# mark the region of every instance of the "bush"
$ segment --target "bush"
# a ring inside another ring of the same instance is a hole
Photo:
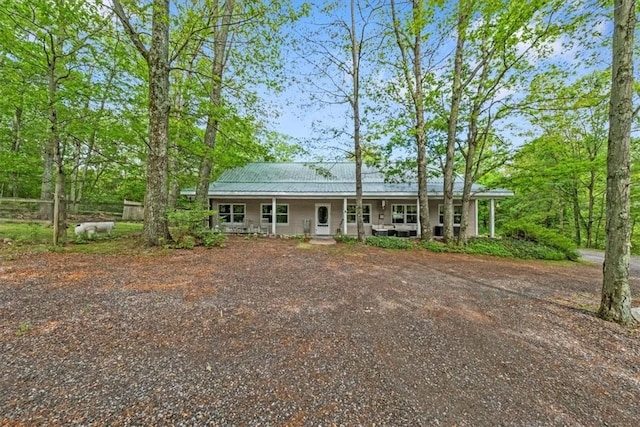
[[[504,233],[505,237],[522,241],[534,242],[550,249],[554,249],[563,254],[563,259],[568,259],[574,261],[579,260],[579,255],[575,243],[569,239],[553,231],[535,224],[529,223],[522,221],[518,221],[506,225]]]
[[[483,254],[502,257],[512,257],[516,255],[505,245],[506,242],[500,240],[489,238],[473,238],[469,240],[468,245],[464,249],[464,253],[475,254]]]
[[[428,250],[432,252],[440,253],[445,252],[449,252],[450,248],[446,245],[445,244],[434,241],[421,241],[418,245],[422,248]]]
[[[409,240],[396,237],[368,236],[365,241],[365,244],[372,246],[389,249],[411,249],[414,247],[413,243]]]
[[[181,209],[170,212],[167,216],[171,229],[171,234],[176,248],[191,249],[199,244],[206,247],[224,247],[227,240],[225,235],[208,227],[208,220],[215,212],[196,207],[189,209]]]
[[[347,235],[339,233],[334,236],[334,238],[338,243],[351,244],[355,244],[358,242],[357,237]]]
[[[566,254],[558,249],[536,242],[508,237],[499,239],[484,237],[475,237],[468,240],[467,246],[451,246],[435,241],[420,242],[419,246],[424,249],[434,252],[462,253],[524,259],[559,260],[563,260],[567,259]]]

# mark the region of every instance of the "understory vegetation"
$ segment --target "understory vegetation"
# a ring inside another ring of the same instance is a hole
[[[579,255],[575,246],[570,240],[557,235],[541,227],[522,224],[511,224],[502,238],[475,237],[469,240],[466,246],[447,245],[437,241],[421,242],[411,239],[392,237],[368,236],[365,245],[394,250],[411,250],[424,249],[435,252],[478,254],[523,259],[560,260],[579,260]],[[72,230],[68,230],[68,244],[62,248],[55,248],[50,244],[52,231],[50,225],[40,222],[8,222],[0,222],[0,251],[4,256],[26,252],[39,252],[55,250],[84,253],[114,253],[133,250],[141,236],[142,224],[133,222],[117,222],[111,236],[100,234],[89,237],[75,237]],[[174,242],[164,246],[168,249],[191,249],[197,246],[212,247],[225,247],[228,237],[207,227],[205,221],[206,212],[190,211],[181,211],[170,214],[171,234]],[[340,244],[358,245],[357,238],[338,234],[335,238]]]
[[[420,242],[405,238],[376,236],[368,236],[365,242],[366,245],[389,249],[407,250],[420,248],[435,252],[478,254],[521,259],[566,260],[577,261],[580,257],[576,247],[569,239],[555,234],[548,230],[538,226],[525,226],[519,227],[514,223],[503,238],[475,237],[468,240],[467,246],[447,245],[438,241]],[[340,235],[335,237],[339,243],[350,244],[358,244],[355,237]]]

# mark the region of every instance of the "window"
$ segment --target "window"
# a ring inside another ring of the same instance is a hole
[[[352,205],[347,205],[347,223],[357,223],[356,212],[356,205],[354,204]],[[366,225],[371,223],[371,204],[362,204],[363,214],[363,221]]]
[[[243,223],[245,219],[245,211],[246,209],[244,204],[218,204],[218,215],[224,223]]]
[[[397,224],[417,224],[418,216],[418,210],[417,205],[397,205],[393,204],[392,207],[392,223]]]
[[[289,224],[289,205],[285,204],[276,204],[276,224]],[[263,223],[272,223],[272,204],[261,204],[261,217]]]
[[[453,208],[454,209],[453,216],[453,223],[459,225],[461,222],[462,206],[460,205],[454,205]],[[440,203],[439,208],[439,224],[444,224],[444,205]]]

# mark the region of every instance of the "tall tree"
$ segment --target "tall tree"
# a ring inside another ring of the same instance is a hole
[[[612,80],[609,113],[609,126],[607,168],[606,221],[606,242],[601,305],[597,315],[604,319],[624,324],[631,323],[631,298],[629,282],[630,232],[630,153],[631,129],[633,114],[633,61],[634,35],[636,23],[636,0],[615,0],[614,5],[612,56]]]
[[[393,32],[400,55],[400,65],[402,77],[410,95],[411,103],[410,113],[413,124],[412,134],[415,140],[417,155],[417,168],[420,232],[420,240],[431,240],[431,231],[427,187],[427,137],[425,113],[425,97],[424,82],[426,73],[423,67],[423,41],[425,37],[425,30],[427,22],[432,16],[431,12],[434,8],[427,8],[424,0],[411,0],[411,17],[406,19],[407,23],[403,26],[397,9],[395,0],[391,0],[391,8]]]
[[[7,7],[9,18],[13,25],[18,39],[13,41],[12,57],[24,63],[31,61],[40,71],[46,91],[46,101],[42,111],[46,111],[47,127],[42,150],[43,170],[40,195],[41,203],[40,216],[45,219],[53,220],[53,242],[56,246],[60,237],[64,237],[66,228],[65,191],[67,174],[65,156],[69,135],[66,129],[75,118],[73,102],[69,98],[83,78],[81,73],[77,71],[92,54],[93,38],[103,27],[103,21],[96,12],[94,3],[75,0],[71,1],[31,2],[11,0]],[[22,120],[22,109],[14,121],[17,137],[19,137]]]
[[[170,19],[169,0],[153,0],[151,5],[152,11],[152,25],[150,47],[145,45],[141,33],[135,29],[123,7],[120,0],[113,0],[114,9],[132,42],[144,59],[148,67],[148,82],[149,88],[148,103],[149,113],[148,144],[146,170],[146,190],[144,202],[144,221],[143,236],[146,244],[150,246],[158,246],[171,239],[169,232],[166,214],[168,203],[167,183],[168,179],[168,140],[170,103],[169,96],[169,74],[170,70],[169,47],[169,25]]]
[[[509,1],[471,2],[475,9],[460,12],[460,16],[474,16],[473,26],[470,21],[464,28],[466,42],[463,48],[463,62],[461,82],[462,106],[459,123],[464,125],[465,137],[459,136],[459,152],[464,160],[464,180],[461,197],[461,214],[459,240],[461,244],[466,244],[472,186],[487,168],[482,163],[493,156],[484,156],[494,143],[503,140],[495,135],[496,123],[507,116],[514,107],[515,102],[526,88],[526,84],[545,66],[544,59],[554,51],[548,47],[559,40],[559,36],[571,30],[584,14],[576,11],[573,5],[567,5],[561,1],[535,0],[523,4]],[[445,189],[445,209],[451,202],[451,192]],[[451,143],[451,133],[454,129],[450,120],[447,143]],[[454,71],[458,69],[457,52],[453,62]],[[451,163],[450,146],[447,152],[447,163]]]
[[[355,159],[356,175],[356,217],[358,240],[363,241],[365,236],[362,207],[362,166],[366,140],[363,111],[367,111],[365,98],[367,75],[371,70],[366,64],[377,52],[377,48],[381,43],[380,34],[376,29],[378,15],[384,3],[379,1],[351,0],[346,8],[343,2],[328,2],[316,18],[323,21],[317,26],[322,30],[304,36],[304,44],[301,48],[300,56],[313,70],[309,79],[312,100],[325,105],[344,105],[347,109],[342,117],[347,117],[342,128],[334,127],[329,131],[333,140],[340,136],[350,139],[346,157]]]
[[[209,0],[200,4],[202,11],[198,26],[204,29],[201,36],[194,38],[193,48],[189,54],[189,76],[208,77],[206,99],[199,100],[206,124],[202,140],[197,146],[199,164],[195,195],[195,202],[207,208],[209,183],[216,170],[226,166],[218,161],[222,155],[230,159],[233,151],[238,154],[236,159],[240,160],[247,150],[253,150],[255,159],[268,150],[264,141],[265,150],[256,147],[254,132],[262,130],[262,126],[257,118],[265,116],[267,102],[259,102],[255,92],[257,87],[262,91],[278,92],[284,81],[280,72],[283,62],[281,56],[283,26],[304,14],[305,8],[295,9],[287,2],[242,2],[234,0]],[[221,144],[233,143],[233,150],[227,153]],[[192,70],[194,59],[200,67]],[[193,14],[187,14],[187,18],[194,18]],[[252,156],[244,156],[248,160]]]
[[[202,157],[199,169],[199,176],[195,194],[195,202],[206,208],[208,199],[208,192],[213,160],[210,153],[215,148],[220,121],[223,79],[230,48],[229,39],[230,25],[234,18],[235,6],[235,0],[225,0],[222,5],[218,0],[213,0],[210,18],[212,25],[211,35],[213,42],[211,69],[211,85],[209,99],[211,111],[208,115],[204,138],[204,145],[208,151]]]
[[[355,0],[350,0],[350,25],[348,29],[351,49],[351,67],[350,74],[352,82],[352,93],[349,101],[353,112],[353,133],[355,168],[356,192],[356,216],[358,240],[363,242],[365,237],[363,218],[362,196],[363,192],[362,183],[362,154],[361,133],[360,128],[361,124],[360,97],[360,75],[362,54],[361,52],[362,44],[364,40],[356,24],[356,15]]]
[[[452,242],[454,235],[454,177],[456,144],[458,131],[458,123],[463,92],[470,81],[480,69],[476,68],[464,79],[463,74],[463,64],[465,57],[465,44],[468,36],[467,32],[473,12],[474,1],[464,0],[459,0],[457,5],[456,40],[453,62],[453,72],[451,78],[451,89],[450,108],[446,119],[447,127],[447,135],[444,170],[443,191],[444,198],[443,203],[443,239],[446,244]]]
[[[610,76],[608,72],[596,71],[578,79],[570,85],[564,84],[549,74],[541,74],[534,79],[527,98],[527,110],[530,116],[530,123],[541,132],[540,137],[525,145],[516,156],[514,182],[520,181],[520,172],[530,180],[535,179],[537,184],[529,183],[523,191],[530,196],[542,186],[541,179],[547,179],[562,195],[563,200],[570,201],[563,211],[572,213],[573,237],[577,244],[597,248],[600,235],[600,224],[604,214],[604,197],[606,186],[606,149],[608,104],[610,85]],[[538,147],[538,159],[526,156],[531,144]],[[562,215],[553,209],[544,212],[533,206],[532,212],[558,216]],[[537,162],[538,166],[531,168],[531,162]]]

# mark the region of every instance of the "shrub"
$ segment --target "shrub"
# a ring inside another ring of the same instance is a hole
[[[502,257],[511,257],[515,255],[505,244],[506,242],[500,240],[488,238],[474,238],[469,240],[468,245],[464,249],[464,253],[475,254],[483,254]]]
[[[215,212],[196,207],[189,209],[181,209],[170,212],[167,216],[170,226],[172,230],[171,234],[177,248],[185,248],[190,249],[198,245],[202,245],[206,247],[224,247],[227,240],[225,235],[208,227],[208,220]]]
[[[435,252],[442,252],[476,254],[523,259],[560,260],[568,259],[566,255],[562,250],[532,241],[517,239],[509,237],[498,239],[483,237],[476,237],[469,239],[467,246],[446,245],[437,241],[420,242],[419,247]]]
[[[561,260],[567,259],[566,255],[561,251],[555,248],[535,242],[511,238],[504,238],[502,241],[504,246],[510,251],[513,257],[523,259]]]
[[[504,235],[509,238],[537,243],[548,248],[554,249],[562,253],[564,258],[574,261],[578,260],[579,256],[575,243],[569,239],[553,231],[535,224],[522,221],[518,221],[508,224],[505,228]]]
[[[358,242],[357,237],[347,235],[339,233],[334,236],[334,238],[338,243],[351,244],[355,244]]]
[[[449,251],[448,247],[442,243],[441,243],[434,241],[421,241],[418,245],[422,248],[428,250],[432,252],[440,253]]]
[[[365,239],[365,244],[372,246],[389,249],[412,249],[414,246],[412,242],[407,239],[404,239],[396,237],[370,236]]]

